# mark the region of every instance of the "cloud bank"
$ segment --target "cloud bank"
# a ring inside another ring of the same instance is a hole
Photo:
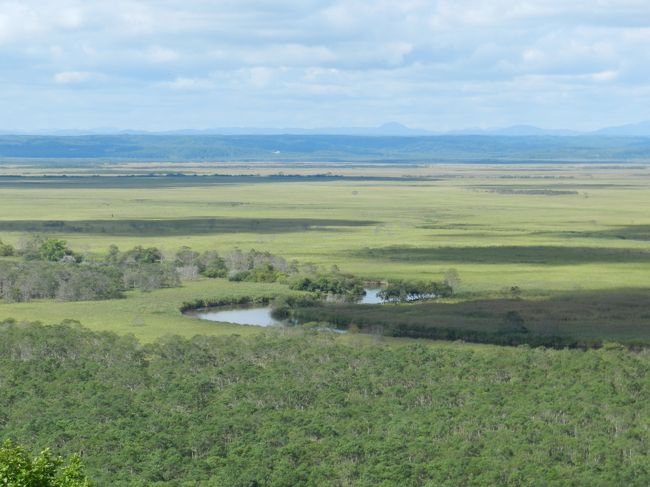
[[[650,118],[650,7],[647,0],[543,0],[514,2],[510,0],[141,0],[19,0],[0,2],[0,129],[123,127],[155,130],[228,126],[338,126],[377,125],[390,120],[431,130],[530,123],[543,126],[589,129]]]

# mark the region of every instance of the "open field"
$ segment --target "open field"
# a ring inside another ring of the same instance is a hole
[[[286,170],[285,174],[303,172],[307,177],[198,177],[176,176],[156,177],[0,178],[2,205],[0,212],[0,239],[18,245],[25,233],[38,232],[66,239],[72,248],[82,253],[101,254],[113,243],[124,250],[138,245],[159,247],[170,255],[183,245],[199,250],[255,249],[327,267],[336,265],[363,278],[381,280],[395,278],[441,280],[446,270],[454,267],[461,277],[458,299],[501,297],[504,289],[519,287],[523,297],[536,297],[568,292],[650,288],[650,214],[647,210],[647,196],[650,192],[650,172],[646,166],[460,166],[417,166],[409,178],[399,179],[405,167],[367,166],[365,179],[358,165],[323,178],[315,176],[314,167]],[[220,325],[188,324],[174,306],[199,294],[284,292],[287,287],[207,281],[185,283],[183,288],[129,295],[126,300],[90,303],[0,303],[0,318],[35,319],[48,323],[73,318],[94,329],[116,329],[135,333],[146,341],[168,332],[217,333]],[[158,171],[160,166],[140,164],[137,171]],[[635,333],[647,326],[647,319],[634,323]],[[105,319],[119,312],[123,320]],[[223,172],[239,172],[226,164]],[[261,166],[259,172],[280,173]],[[115,177],[125,166],[115,168]]]
[[[46,324],[62,322],[68,320],[76,321],[95,331],[109,330],[122,334],[132,334],[144,341],[151,341],[161,336],[174,334],[189,337],[199,334],[211,335],[232,334],[246,335],[260,332],[259,327],[214,323],[183,315],[180,311],[182,304],[199,299],[219,299],[249,297],[253,298],[271,297],[281,294],[288,294],[287,286],[265,283],[232,283],[223,279],[218,279],[184,283],[184,287],[158,290],[150,292],[133,291],[129,292],[126,299],[120,299],[86,302],[60,302],[45,300],[20,303],[0,303],[0,321],[7,318],[13,318],[19,321],[40,321]]]

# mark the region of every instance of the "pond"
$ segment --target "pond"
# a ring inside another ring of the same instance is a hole
[[[210,321],[230,323],[242,325],[249,325],[266,327],[283,325],[287,323],[272,316],[272,308],[269,306],[260,306],[248,307],[244,306],[234,307],[222,307],[209,308],[187,312],[188,315],[195,316],[200,319]],[[381,290],[378,288],[368,288],[365,295],[356,302],[359,304],[379,304],[383,302],[376,294]]]
[[[264,307],[240,307],[232,308],[220,307],[195,311],[190,314],[204,320],[229,323],[244,325],[260,326],[265,327],[282,325],[285,323],[272,317],[272,310],[269,305]]]
[[[381,290],[381,288],[365,288],[365,295],[360,298],[357,302],[357,304],[381,304],[385,301],[378,296],[378,294]]]

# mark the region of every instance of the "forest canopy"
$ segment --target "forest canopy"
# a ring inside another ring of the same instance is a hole
[[[216,485],[220,486],[397,485],[565,485],[568,478],[576,485],[621,485],[645,487],[650,481],[648,454],[650,423],[650,357],[647,352],[633,353],[615,344],[589,351],[516,348],[454,344],[367,345],[362,341],[344,342],[328,334],[300,331],[262,334],[252,338],[196,336],[190,340],[171,336],[143,346],[130,336],[91,332],[79,327],[3,323],[0,327],[0,382],[7,393],[0,394],[0,435],[38,450],[49,447],[66,456],[82,451],[89,477],[98,485]]]

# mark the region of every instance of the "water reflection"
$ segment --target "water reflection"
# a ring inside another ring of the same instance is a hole
[[[382,290],[379,288],[366,288],[365,291],[366,294],[359,300],[356,302],[359,304],[380,304],[384,302],[377,294]]]
[[[244,308],[243,307],[226,309],[222,308],[217,308],[202,310],[192,313],[197,317],[204,320],[237,324],[242,325],[252,325],[265,327],[283,325],[282,321],[273,318],[271,306],[264,307]]]

